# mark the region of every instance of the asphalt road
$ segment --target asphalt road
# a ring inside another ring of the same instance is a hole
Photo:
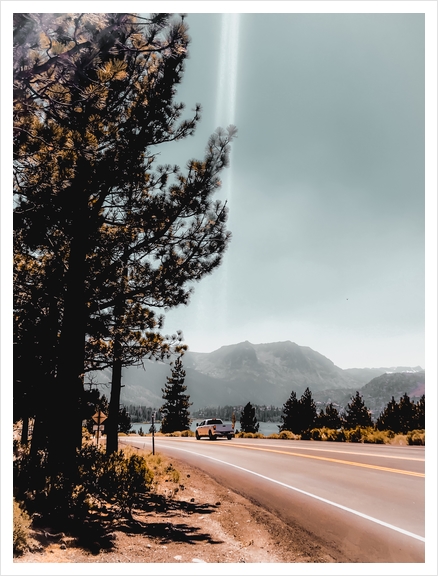
[[[389,446],[385,445],[251,439],[219,440],[215,441],[180,438],[155,437],[155,451],[183,460],[213,476],[216,480],[277,515],[287,524],[306,531],[314,541],[329,549],[340,562],[383,563],[423,563],[425,559],[425,449],[419,446]],[[128,437],[122,439],[145,449],[152,449],[150,437]]]

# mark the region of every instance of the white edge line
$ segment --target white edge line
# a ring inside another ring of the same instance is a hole
[[[172,449],[190,453],[199,456],[210,459],[254,475],[269,481],[305,495],[330,505],[343,510],[400,533],[423,542],[425,542],[425,538],[418,535],[372,517],[352,509],[313,494],[273,479],[258,473],[216,458],[209,456],[202,455],[196,452],[180,448],[170,447]]]

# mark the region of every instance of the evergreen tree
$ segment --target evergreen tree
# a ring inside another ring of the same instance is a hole
[[[282,423],[279,427],[279,431],[290,431],[296,434],[300,434],[301,430],[300,417],[299,412],[300,406],[295,391],[292,391],[290,396],[283,406],[283,412],[281,416]]]
[[[257,433],[259,429],[259,424],[255,415],[255,406],[254,408],[249,401],[244,407],[241,412],[240,419],[240,424],[241,432],[248,433]]]
[[[312,394],[308,386],[301,397],[299,401],[299,411],[300,434],[309,431],[314,425],[316,421],[317,415],[316,405],[313,399]]]
[[[121,367],[151,353],[159,355],[170,351],[159,331],[163,320],[155,317],[152,308],[166,308],[187,302],[191,289],[189,284],[200,279],[219,265],[230,236],[225,227],[227,211],[224,205],[211,199],[220,184],[219,173],[228,162],[229,146],[236,128],[216,132],[209,140],[203,161],[190,160],[185,171],[171,165],[155,166],[158,145],[181,140],[193,133],[201,115],[197,105],[191,118],[180,121],[183,105],[174,101],[177,86],[182,78],[189,40],[185,19],[162,13],[144,17],[125,13],[107,14],[81,14],[14,14],[14,190],[17,270],[23,259],[32,259],[32,285],[38,287],[51,323],[49,343],[55,367],[40,385],[41,408],[38,415],[45,427],[52,471],[74,478],[76,449],[81,445],[81,406],[84,373],[90,368],[113,366],[109,427],[109,451],[117,448],[117,419],[120,407]],[[38,322],[21,323],[17,341],[23,351],[27,340],[43,342],[45,335]],[[59,436],[48,407],[55,396],[60,400],[67,435]],[[17,297],[17,310],[22,320],[34,302]],[[34,311],[41,309],[36,301]]]
[[[161,424],[161,432],[166,433],[171,433],[177,431],[189,430],[191,422],[189,408],[191,404],[189,400],[190,396],[185,394],[187,387],[184,383],[186,373],[183,368],[181,356],[176,360],[171,372],[171,376],[167,378],[167,382],[163,390],[163,398],[166,402],[160,409],[162,417]]]
[[[415,406],[415,412],[413,422],[413,429],[417,429],[424,430],[425,428],[425,395],[423,394],[421,398],[417,402]]]
[[[120,409],[118,421],[118,432],[120,432],[128,434],[131,429],[131,419],[127,410],[125,406]]]
[[[351,398],[351,402],[347,406],[345,413],[344,420],[344,428],[354,428],[357,426],[368,427],[373,426],[373,424],[370,411],[366,407],[364,403],[362,395],[357,391],[355,395]]]
[[[415,428],[415,423],[416,409],[414,403],[410,399],[406,392],[399,400],[398,408],[400,427],[399,432],[405,434],[411,430]]]
[[[325,412],[321,409],[316,421],[316,425],[319,427],[326,427],[335,430],[342,427],[342,420],[340,416],[339,412],[333,403],[329,403],[325,408]]]
[[[395,400],[393,395],[392,398],[383,411],[379,416],[376,422],[376,428],[379,430],[390,430],[395,433],[399,433],[401,429],[400,413],[398,404]]]

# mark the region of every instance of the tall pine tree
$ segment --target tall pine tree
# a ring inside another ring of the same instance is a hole
[[[241,432],[248,433],[257,433],[259,429],[259,424],[255,415],[255,406],[254,408],[249,401],[244,407],[241,413],[240,418],[240,422]]]
[[[369,427],[373,426],[373,424],[370,412],[365,405],[362,395],[357,391],[355,395],[351,399],[350,403],[346,407],[344,419],[344,427],[348,429],[355,428],[356,426]]]
[[[181,356],[177,358],[171,372],[171,376],[167,378],[167,382],[165,386],[162,390],[165,402],[160,410],[162,416],[161,425],[161,432],[166,433],[171,433],[177,431],[182,431],[190,429],[191,422],[189,408],[191,406],[190,397],[186,392],[187,387],[184,383],[186,374],[183,368],[182,360]]]
[[[296,391],[292,391],[290,396],[288,400],[284,403],[283,408],[283,412],[281,415],[282,424],[279,427],[279,431],[290,431],[296,434],[300,434],[301,428],[299,418],[299,402],[296,395]]]

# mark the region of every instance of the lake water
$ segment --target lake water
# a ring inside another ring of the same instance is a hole
[[[278,433],[278,427],[282,422],[259,422],[259,432],[266,436],[268,436],[274,433]],[[145,434],[149,433],[149,429],[151,425],[150,421],[149,423],[133,423],[130,431],[138,432],[141,427]],[[197,424],[202,420],[196,419],[191,425],[190,430],[195,431]],[[156,430],[159,431],[160,427],[160,422],[156,422]],[[240,424],[237,420],[236,425],[236,429],[240,430]],[[231,421],[224,421],[225,424],[231,424]]]

